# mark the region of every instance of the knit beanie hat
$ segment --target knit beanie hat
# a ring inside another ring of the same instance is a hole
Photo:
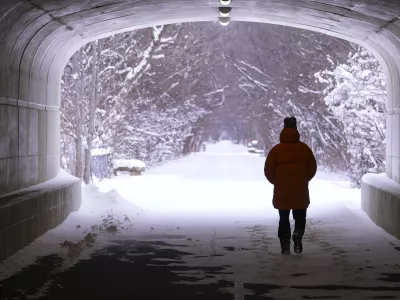
[[[288,117],[284,119],[284,128],[297,128],[297,122],[296,118],[292,116],[293,117]]]

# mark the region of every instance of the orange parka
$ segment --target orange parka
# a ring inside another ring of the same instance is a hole
[[[296,128],[284,128],[280,135],[280,143],[274,146],[269,153],[266,160],[264,168],[264,173],[269,182],[274,185],[273,202],[274,207],[279,210],[300,209],[305,209],[309,206],[310,202],[308,187],[309,181],[315,176],[317,168],[316,161],[311,149],[304,143],[300,141],[300,135]]]

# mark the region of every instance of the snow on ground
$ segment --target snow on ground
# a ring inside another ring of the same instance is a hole
[[[129,199],[138,206],[154,212],[172,212],[223,214],[247,213],[265,215],[265,213],[276,214],[275,208],[271,207],[273,186],[268,183],[264,177],[263,171],[265,158],[247,152],[245,147],[227,142],[213,145],[209,144],[207,152],[201,152],[185,158],[171,162],[150,171],[140,177],[120,176],[107,180],[102,181],[99,185],[101,191],[105,192],[111,189],[116,189],[124,198]],[[341,176],[324,172],[318,172],[316,178],[310,184],[310,192],[312,204],[310,211],[329,209],[339,203],[349,207],[360,208],[360,190],[350,188],[349,183]]]
[[[36,256],[62,252],[71,259],[65,269],[82,259],[88,259],[94,250],[100,249],[117,237],[145,240],[162,240],[175,235],[174,241],[198,255],[185,259],[188,266],[208,265],[228,265],[233,275],[222,275],[220,279],[241,282],[286,285],[287,289],[278,289],[267,295],[278,299],[300,299],[293,286],[328,285],[346,286],[353,285],[358,289],[343,289],[339,291],[330,291],[330,295],[342,296],[346,299],[365,299],[374,296],[393,297],[398,291],[391,290],[400,287],[391,276],[400,276],[400,241],[376,227],[360,208],[360,190],[350,188],[348,182],[340,175],[319,171],[310,184],[311,205],[309,206],[303,256],[281,257],[277,236],[278,214],[272,206],[273,187],[264,179],[263,168],[265,158],[247,152],[246,147],[226,142],[207,145],[207,151],[195,154],[150,170],[141,176],[118,176],[83,188],[83,203],[80,211],[71,214],[63,224],[47,233],[0,265],[0,279],[8,277],[33,261]],[[76,243],[83,240],[83,250],[71,251],[70,247],[59,246],[66,240]],[[324,292],[310,288],[307,295],[321,296]],[[220,255],[225,249],[239,249],[227,255]],[[92,243],[84,240],[88,233],[94,234]],[[367,290],[377,286],[385,289]],[[243,293],[252,292],[244,289]]]
[[[120,196],[116,190],[112,189],[104,193],[99,191],[98,186],[91,184],[87,186],[82,185],[82,204],[80,210],[72,213],[61,225],[41,236],[28,246],[18,252],[3,262],[0,262],[0,281],[4,278],[10,276],[25,267],[35,262],[37,257],[57,253],[61,253],[69,258],[64,268],[72,267],[78,260],[90,258],[90,254],[94,251],[98,250],[109,244],[108,237],[113,236],[118,233],[129,232],[135,224],[132,220],[138,221],[144,214],[144,210]]]

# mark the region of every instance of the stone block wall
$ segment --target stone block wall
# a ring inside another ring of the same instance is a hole
[[[65,220],[70,213],[79,209],[81,202],[81,181],[73,177],[61,173],[57,177],[44,183],[1,197],[0,198],[0,261],[6,258],[30,243],[35,239],[49,230],[57,226]]]
[[[8,99],[0,98],[0,196],[41,183],[55,177],[60,169],[60,147],[59,143],[60,127],[60,117],[58,110],[50,110],[45,106],[33,106],[19,101],[15,101]]]

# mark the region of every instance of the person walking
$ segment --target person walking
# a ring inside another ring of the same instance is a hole
[[[295,222],[295,228],[292,236],[294,244],[294,252],[299,255],[303,250],[302,240],[305,230],[307,209],[310,203],[308,184],[315,175],[317,170],[317,164],[312,150],[304,143],[300,141],[300,135],[297,129],[297,122],[295,117],[284,118],[284,127],[280,134],[280,143],[274,146],[268,154],[264,167],[264,172],[265,176],[270,183],[274,185],[273,200],[273,204],[274,208],[279,210],[280,219],[279,223],[278,234],[281,246],[281,254],[290,254],[291,229],[289,219],[291,209]]]

